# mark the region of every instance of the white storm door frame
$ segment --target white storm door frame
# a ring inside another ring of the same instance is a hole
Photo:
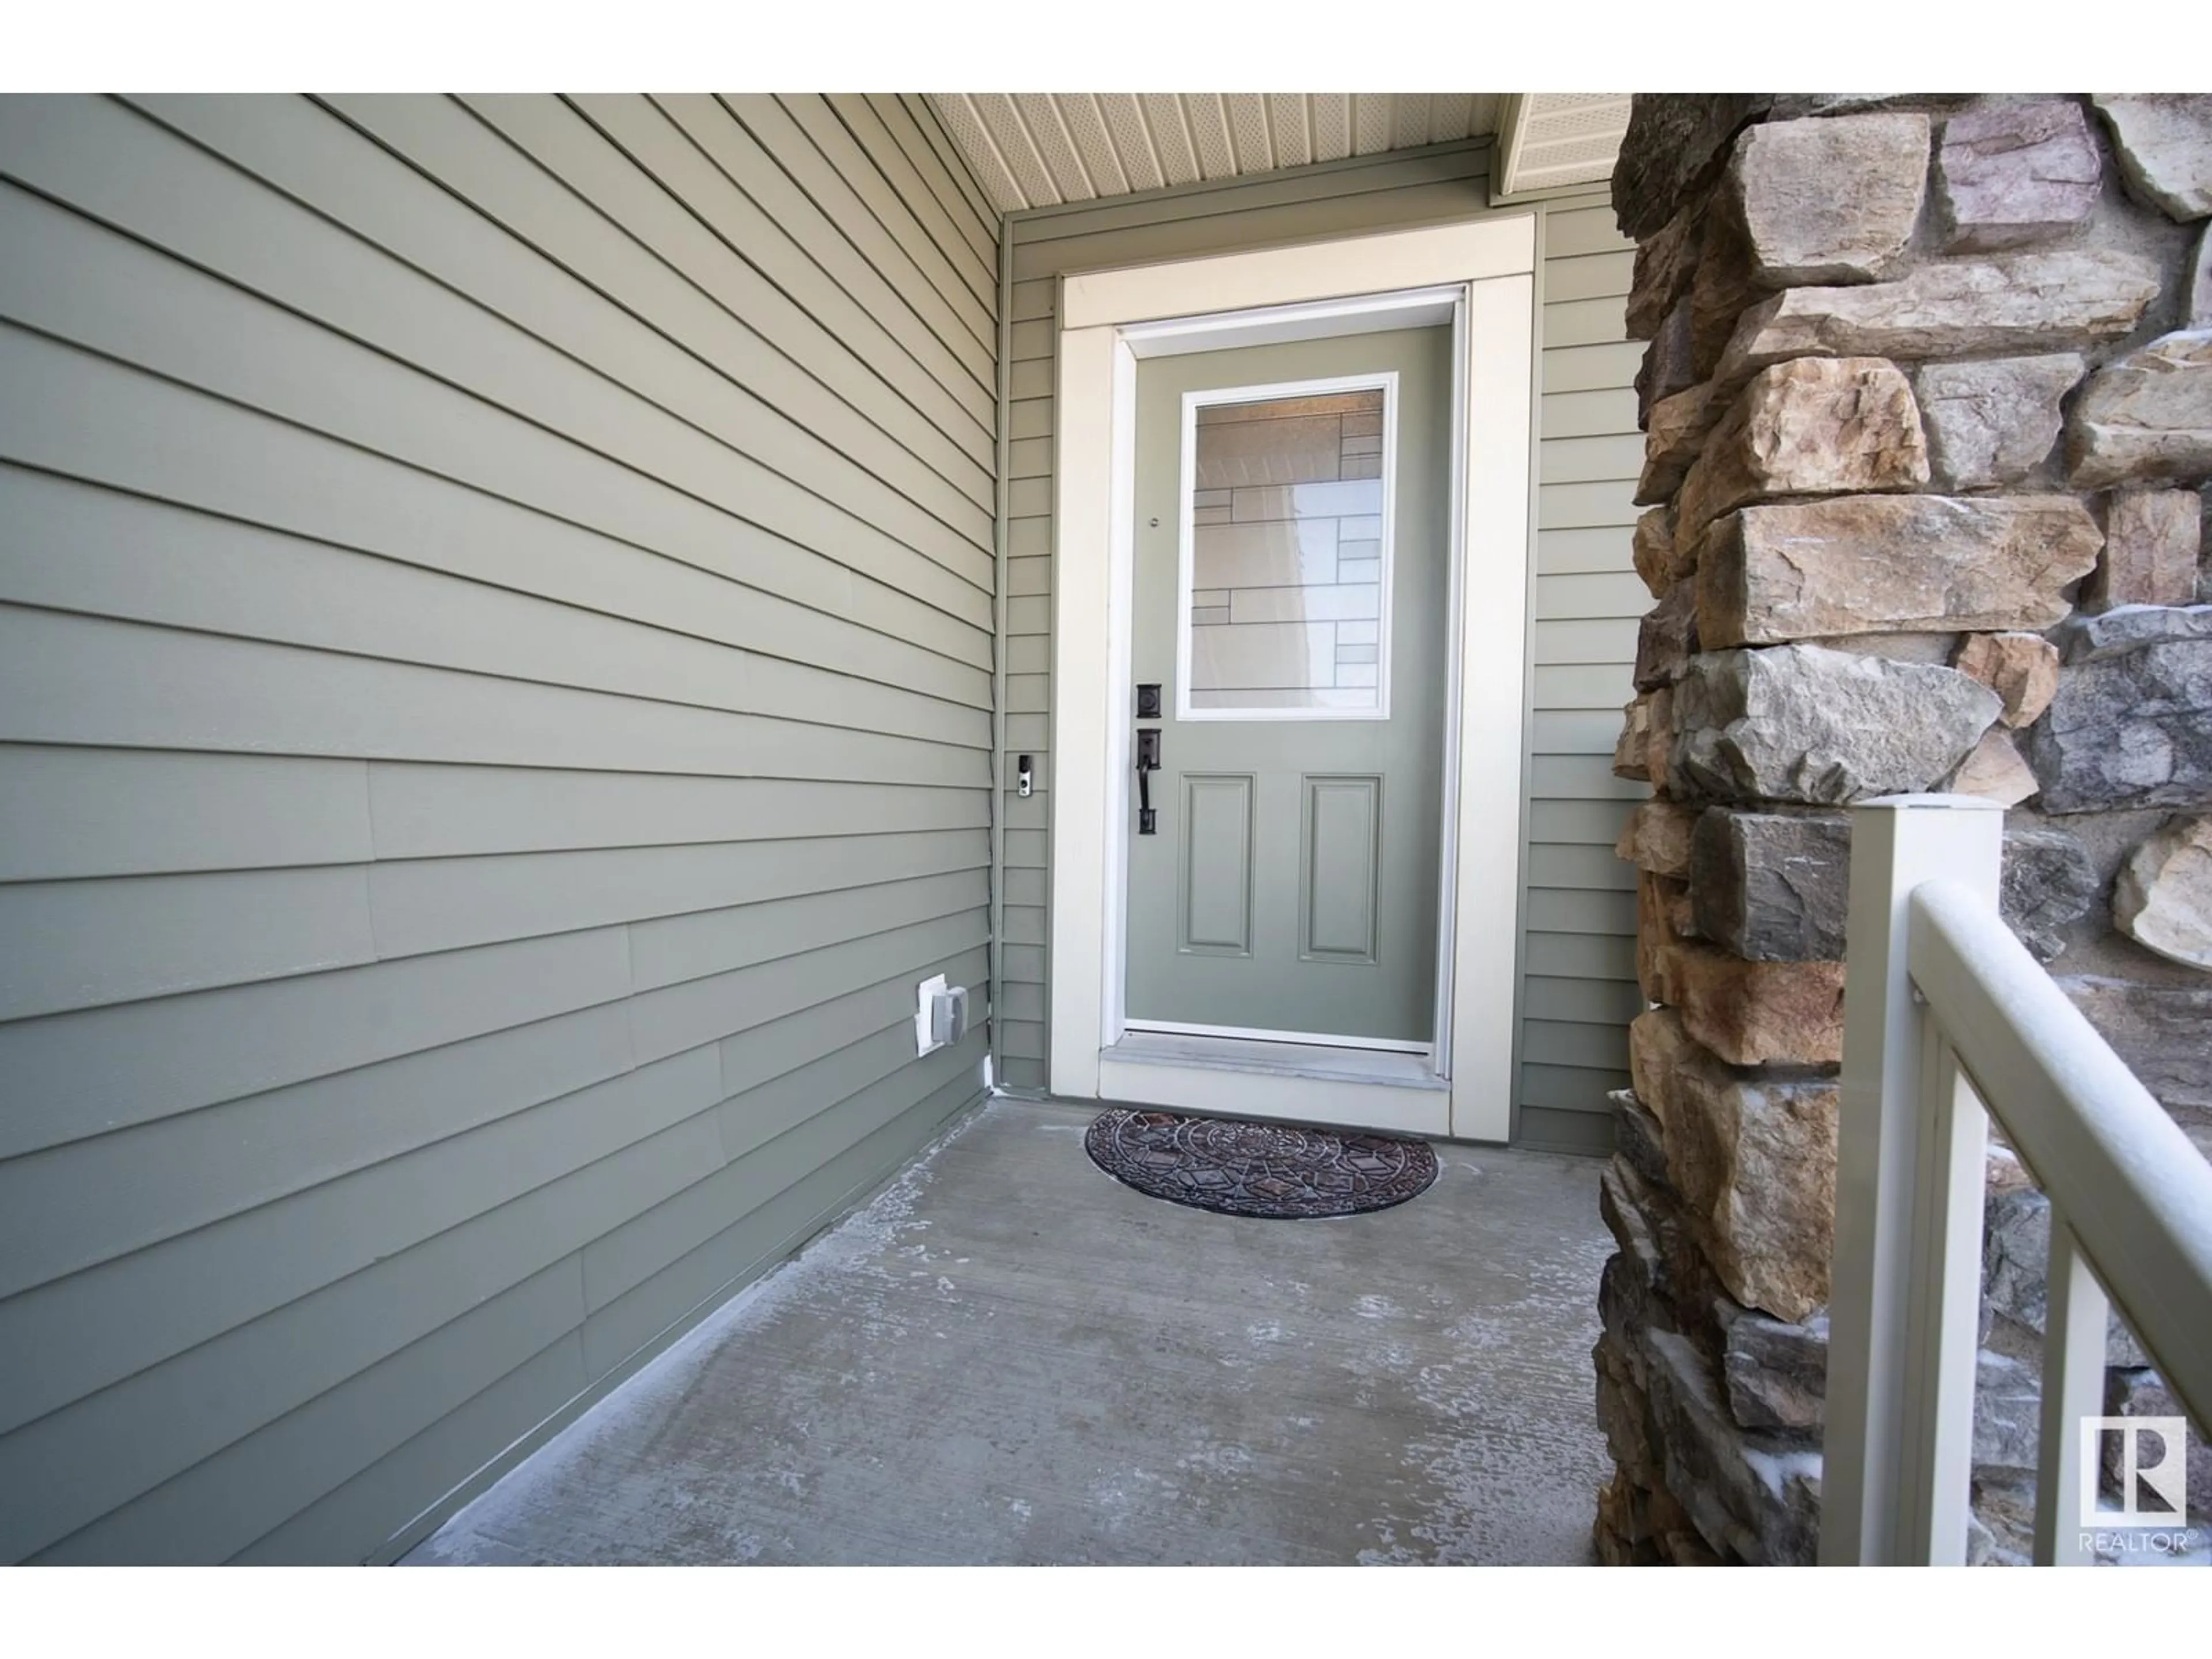
[[[1133,601],[1136,362],[1139,357],[1453,320],[1455,325],[1451,711],[1458,736],[1444,778],[1449,814],[1439,901],[1449,894],[1439,963],[1440,1021],[1432,1066],[1449,1089],[1449,1132],[1454,1138],[1505,1141],[1511,1122],[1516,906],[1497,899],[1518,891],[1527,647],[1535,318],[1534,215],[1511,215],[1455,225],[1063,276],[1057,313],[1054,532],[1050,980],[1048,1014],[1048,1087],[1062,1097],[1099,1098],[1103,1052],[1124,1036],[1125,882],[1133,729],[1128,700]],[[1227,1084],[1230,1074],[1211,1070],[1190,1080]]]

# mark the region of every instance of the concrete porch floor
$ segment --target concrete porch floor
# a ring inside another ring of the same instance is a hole
[[[584,1563],[1583,1563],[1606,1456],[1591,1404],[1597,1279],[1612,1243],[1597,1216],[1595,1161],[1485,1147],[1440,1146],[1440,1179],[1419,1199],[1378,1215],[1289,1223],[1221,1217],[1146,1198],[1097,1170],[1081,1148],[1090,1110],[997,1101],[963,1119],[856,1212],[714,1316],[465,1509],[405,1559],[408,1564]]]

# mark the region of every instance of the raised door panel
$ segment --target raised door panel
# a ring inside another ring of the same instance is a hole
[[[1253,794],[1255,779],[1250,775],[1184,774],[1182,783],[1179,950],[1189,953],[1248,957],[1252,951]]]
[[[1301,848],[1301,956],[1309,960],[1371,965],[1376,960],[1382,779],[1379,775],[1352,776],[1305,777]]]

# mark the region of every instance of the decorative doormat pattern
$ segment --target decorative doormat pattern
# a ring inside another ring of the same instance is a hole
[[[1431,1185],[1439,1171],[1436,1155],[1428,1143],[1417,1139],[1117,1109],[1101,1114],[1086,1132],[1085,1146],[1091,1159],[1108,1174],[1148,1195],[1217,1212],[1272,1218],[1334,1217],[1385,1209],[1414,1198]]]

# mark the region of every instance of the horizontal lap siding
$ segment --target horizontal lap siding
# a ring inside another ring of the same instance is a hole
[[[1613,778],[1608,766],[1620,705],[1628,699],[1637,620],[1648,605],[1629,556],[1630,497],[1642,452],[1632,386],[1641,349],[1623,337],[1632,249],[1600,203],[1579,198],[1545,207],[1531,742],[1522,994],[1521,1138],[1531,1143],[1594,1149],[1608,1139],[1603,1094],[1625,1080],[1625,1026],[1634,1013],[1632,890],[1609,852],[1622,816],[1638,792]],[[1009,222],[1014,240],[1009,433],[1012,441],[1007,772],[1021,752],[1035,757],[1037,793],[1007,799],[1006,924],[999,1039],[1005,1077],[1017,1087],[1044,1085],[1048,857],[1054,309],[1057,276],[1070,271],[1466,217],[1482,207],[1483,150],[1381,159],[1349,167],[1034,215]]]
[[[1045,969],[1048,873],[1047,842],[1050,796],[1051,520],[1054,280],[1017,281],[1011,292],[1006,608],[1005,778],[1013,783],[1020,756],[1031,757],[1033,793],[1025,799],[1010,786],[999,803],[1006,828],[1002,880],[1000,985],[994,1009],[995,1060],[1004,1083],[1015,1089],[1042,1089],[1045,1084]]]
[[[610,1383],[884,1175],[979,1089],[982,1040],[912,1057],[913,983],[935,971],[982,988],[988,932],[997,273],[995,228],[917,100],[885,98],[166,99],[0,100],[0,1559],[361,1560],[414,1535],[501,1450]]]
[[[1626,1025],[1641,1008],[1633,973],[1633,874],[1611,851],[1626,814],[1645,792],[1612,775],[1611,756],[1631,686],[1638,621],[1650,603],[1631,560],[1632,498],[1643,454],[1632,385],[1642,348],[1625,340],[1624,312],[1633,255],[1602,202],[1578,198],[1549,206],[1544,220],[1528,845],[1526,856],[1519,1105],[1522,1138],[1528,1143],[1589,1150],[1611,1144],[1606,1091],[1626,1085]]]

